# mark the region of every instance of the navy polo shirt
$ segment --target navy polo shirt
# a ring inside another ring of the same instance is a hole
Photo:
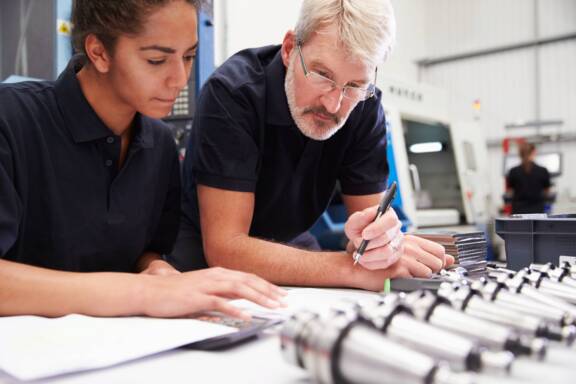
[[[123,166],[119,170],[120,138],[104,125],[85,98],[76,77],[77,67],[70,65],[55,82],[28,82],[0,85],[0,257],[18,262],[55,269],[71,271],[134,271],[136,263],[144,251],[154,251],[162,254],[170,252],[177,235],[180,211],[180,186],[179,163],[174,142],[168,129],[162,122],[137,114],[133,124],[133,138]]]
[[[192,134],[184,164],[184,194],[183,205],[185,226],[196,233],[195,239],[200,242],[200,230],[196,184],[229,190],[255,193],[254,215],[250,230],[251,236],[283,242],[289,241],[310,228],[328,206],[338,180],[345,195],[361,195],[378,193],[385,189],[388,170],[386,158],[385,121],[379,90],[376,97],[359,103],[352,112],[344,126],[328,140],[318,141],[308,138],[301,133],[291,116],[284,87],[286,71],[280,52],[280,45],[244,50],[233,56],[217,69],[204,85],[198,100]]]

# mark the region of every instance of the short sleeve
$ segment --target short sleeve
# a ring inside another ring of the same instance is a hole
[[[506,176],[506,187],[512,189],[516,188],[515,187],[515,182],[514,177],[513,168],[509,170]]]
[[[232,89],[221,80],[212,78],[208,81],[203,88],[198,101],[196,114],[186,160],[184,177],[189,177],[191,173],[197,183],[217,188],[245,192],[253,192],[256,187],[259,163],[258,135],[259,121],[259,109],[251,95],[257,91],[248,86],[237,89]]]
[[[346,153],[339,178],[343,194],[351,195],[362,195],[378,193],[385,190],[389,171],[386,153],[386,124],[384,112],[381,102],[381,93],[378,92],[377,97],[367,100],[359,112],[353,142]]]
[[[8,132],[0,123],[0,258],[4,257],[17,241],[22,213],[22,202],[20,197],[17,192],[15,184],[15,164],[13,151],[9,143]]]
[[[545,189],[550,188],[552,184],[551,183],[551,177],[549,172],[547,168],[543,167],[543,178],[542,182],[544,190]]]

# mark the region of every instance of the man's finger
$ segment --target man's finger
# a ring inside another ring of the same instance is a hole
[[[431,276],[432,274],[432,270],[428,267],[422,263],[414,259],[408,258],[404,260],[406,264],[410,274],[414,277],[424,277],[426,278]]]
[[[389,263],[391,264],[398,260],[401,255],[403,250],[399,244],[396,248],[391,246],[389,241],[387,245],[372,249],[367,249],[361,259],[360,258],[360,263],[364,262],[367,263],[384,260],[393,260]]]
[[[410,235],[410,239],[415,241],[421,248],[432,254],[437,255],[444,255],[445,253],[445,249],[442,245],[430,240],[422,238],[418,236],[412,235]]]
[[[427,252],[418,246],[418,244],[406,242],[405,245],[405,253],[409,258],[413,259],[426,266],[433,271],[436,272],[443,268],[444,263],[444,259],[440,259],[434,255]]]
[[[345,232],[349,239],[361,236],[361,233],[364,228],[373,221],[376,216],[377,206],[373,206],[360,211],[356,212],[349,216],[349,217],[345,224]]]
[[[387,213],[375,221],[371,223],[362,230],[362,238],[364,239],[371,240],[378,237],[385,236],[389,236],[390,240],[395,237],[398,231],[400,230],[402,225],[394,213],[390,214]]]
[[[425,239],[416,236],[408,235],[407,240],[416,246],[418,246],[422,251],[439,259],[441,266],[440,268],[444,268],[447,264],[445,249],[442,245],[429,240]],[[428,264],[428,266],[434,267],[435,265]],[[436,271],[436,267],[432,269]]]

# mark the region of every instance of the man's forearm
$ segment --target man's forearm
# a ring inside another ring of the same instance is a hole
[[[150,277],[131,274],[111,273],[76,273],[57,271],[34,267],[4,260],[0,260],[0,316],[32,314],[51,317],[56,317],[71,313],[76,313],[97,316],[120,316],[137,314],[142,312],[143,280]]]
[[[303,250],[286,245],[258,239],[244,235],[240,235],[228,240],[219,247],[206,248],[206,258],[210,266],[220,266],[254,273],[276,284],[285,285],[358,287],[368,288],[363,284],[368,271],[359,266],[354,267],[351,255],[343,251],[339,252],[324,252]]]

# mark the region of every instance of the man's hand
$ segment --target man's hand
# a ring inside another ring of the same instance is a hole
[[[429,277],[433,272],[437,272],[444,268],[454,264],[454,257],[445,253],[445,250],[443,246],[432,241],[412,235],[405,235],[402,255],[398,262],[390,266],[389,270],[391,278],[402,277]]]
[[[373,206],[351,215],[345,225],[345,232],[350,241],[347,248],[348,253],[352,254],[359,246],[363,239],[370,240],[366,250],[359,262],[364,268],[372,270],[389,268],[390,278],[399,277],[426,277],[454,263],[454,257],[446,255],[444,247],[434,242],[412,235],[402,235],[401,230],[401,223],[398,219],[393,209],[389,210],[377,220],[373,222],[378,206]]]
[[[374,221],[377,212],[378,206],[373,206],[360,211],[356,212],[349,217],[345,225],[345,231],[346,235],[350,241],[347,248],[348,253],[353,253],[360,245],[363,239],[370,241],[364,253],[359,262],[362,266],[368,269],[383,269],[388,267],[398,261],[402,252],[401,223],[393,209],[388,209],[378,220]]]
[[[359,288],[376,291],[382,291],[384,286],[385,279],[392,278],[429,277],[431,273],[439,271],[441,268],[451,266],[454,262],[454,258],[450,255],[445,254],[444,247],[434,242],[412,235],[405,235],[403,241],[401,255],[396,262],[384,269],[351,268],[351,285]],[[367,265],[370,266],[371,264],[369,259]]]
[[[251,315],[228,303],[228,299],[246,299],[262,306],[274,309],[283,306],[281,299],[287,294],[284,290],[255,275],[217,267],[169,276],[148,276],[143,293],[143,310],[146,315],[156,317],[182,317],[205,311],[218,311],[227,315],[248,320]]]

